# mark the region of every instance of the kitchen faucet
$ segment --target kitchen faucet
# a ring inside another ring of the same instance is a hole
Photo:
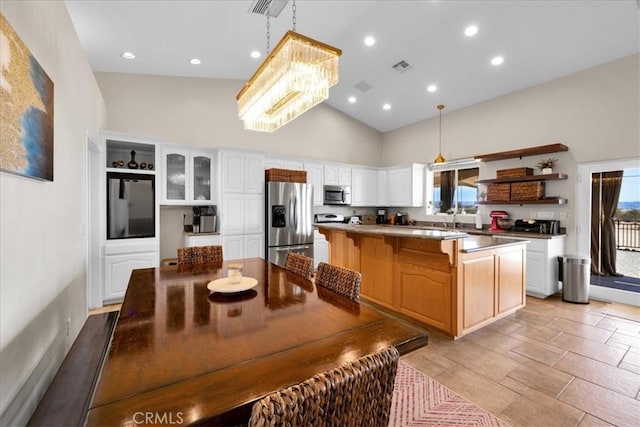
[[[457,214],[454,210],[452,217],[452,227],[450,227],[454,229],[456,228],[457,220]]]

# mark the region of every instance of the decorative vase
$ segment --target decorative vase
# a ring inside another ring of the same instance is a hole
[[[127,164],[128,168],[133,169],[138,169],[138,164],[135,160],[135,155],[136,153],[133,149],[131,152],[131,159],[129,163]]]
[[[553,173],[553,169],[551,168],[543,168],[541,172],[544,175],[548,174],[552,174]]]

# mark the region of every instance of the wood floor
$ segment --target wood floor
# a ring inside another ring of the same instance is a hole
[[[429,345],[403,357],[405,361],[513,426],[640,426],[640,308],[630,306],[593,301],[587,305],[564,303],[557,295],[544,300],[528,297],[526,307],[509,317],[454,342],[434,332],[430,334]]]
[[[593,301],[587,305],[564,303],[557,295],[544,300],[528,297],[527,306],[511,316],[456,341],[447,338],[435,332],[430,333],[428,346],[403,356],[403,360],[460,394],[464,397],[514,426],[635,426],[640,424],[640,308],[626,305]],[[119,309],[119,304],[101,309],[105,311]]]

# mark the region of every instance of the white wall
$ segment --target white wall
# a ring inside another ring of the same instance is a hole
[[[495,178],[495,170],[523,166],[534,167],[540,158],[557,157],[559,161],[555,171],[569,174],[568,181],[547,181],[547,195],[567,197],[569,203],[564,206],[540,205],[493,205],[480,207],[484,223],[489,222],[488,211],[495,209],[509,212],[512,218],[529,218],[531,213],[552,212],[558,220],[563,212],[566,217],[560,223],[569,229],[567,251],[575,252],[576,164],[580,162],[638,157],[640,153],[640,82],[639,54],[606,64],[453,112],[444,111],[442,120],[443,156],[449,160],[483,154],[562,142],[569,147],[569,152],[484,163],[480,165],[480,179]],[[438,153],[438,118],[417,123],[384,134],[382,161],[385,166],[413,162],[431,163]],[[422,210],[410,209],[412,217],[424,217]]]
[[[83,53],[64,4],[59,1],[1,1],[0,10],[54,83],[54,182],[42,182],[0,172],[0,418],[0,425],[24,425],[27,421],[85,320],[87,315],[85,282],[86,238],[83,226],[85,222],[85,129],[96,135],[106,119],[106,108],[93,74]],[[66,336],[66,319],[71,319],[69,336]]]
[[[236,95],[243,85],[244,81],[232,80],[172,77],[111,73],[96,73],[96,77],[109,108],[107,126],[112,131],[163,138],[166,143],[201,147],[230,147],[249,150],[261,151],[273,156],[279,155],[303,159],[318,159],[376,166],[380,164],[383,134],[324,104],[320,104],[271,134],[244,130],[237,114]]]

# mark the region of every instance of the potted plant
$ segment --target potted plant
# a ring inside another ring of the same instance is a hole
[[[557,158],[550,158],[541,160],[537,163],[537,167],[541,170],[541,174],[552,174],[553,172],[553,168],[555,164],[558,160]]]

